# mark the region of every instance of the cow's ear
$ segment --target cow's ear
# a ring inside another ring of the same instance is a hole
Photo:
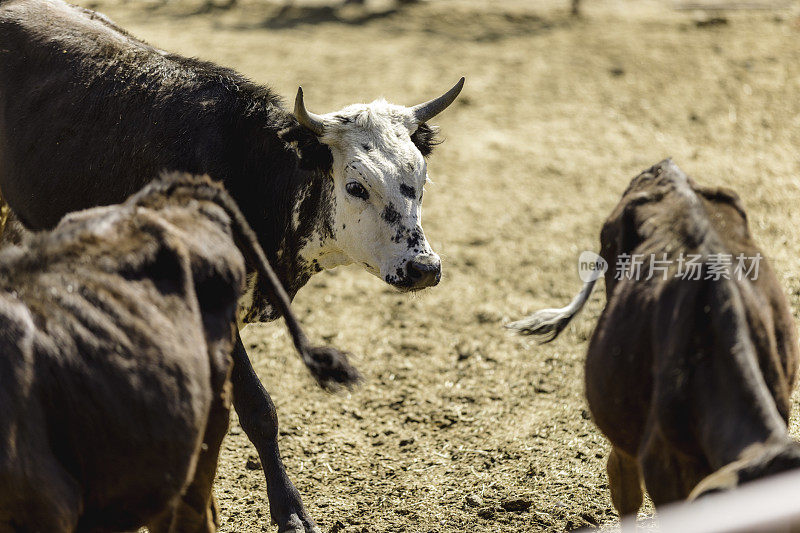
[[[288,147],[296,152],[298,156],[300,167],[306,170],[316,170],[327,171],[331,169],[333,162],[333,158],[330,148],[326,145],[320,142],[317,136],[312,132],[306,128],[300,125],[295,125],[279,131],[278,136]]]
[[[727,204],[734,208],[741,216],[743,220],[747,223],[748,219],[740,198],[735,191],[723,187],[715,188],[708,188],[694,187],[697,192],[709,201],[714,202]]]
[[[638,246],[641,241],[636,213],[638,207],[645,202],[644,198],[627,204],[623,212],[620,223],[620,230],[617,235],[617,245],[618,253],[630,253]]]
[[[617,257],[622,254],[630,254],[641,241],[637,218],[637,209],[642,205],[653,200],[650,194],[635,194],[631,198],[623,199],[623,203],[616,208],[614,212],[604,225],[601,231],[601,256],[611,265],[616,265]]]
[[[421,123],[411,135],[411,140],[424,157],[430,156],[435,146],[439,145],[442,141],[437,136],[438,132],[438,128],[430,126],[426,123]]]

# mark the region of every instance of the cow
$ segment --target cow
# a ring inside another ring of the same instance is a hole
[[[381,100],[348,106],[333,113],[315,114],[306,109],[302,88],[297,93],[292,114],[271,89],[254,83],[229,68],[163,51],[139,40],[101,14],[56,0],[0,0],[0,191],[20,223],[33,230],[52,228],[67,212],[120,202],[164,169],[208,175],[222,182],[240,207],[291,298],[317,272],[353,262],[403,292],[435,286],[441,278],[441,263],[420,226],[423,187],[427,179],[427,159],[438,142],[435,129],[427,122],[454,102],[464,84],[463,78],[442,96],[408,108]],[[264,467],[271,514],[281,531],[318,531],[284,469],[279,453],[277,416],[273,402],[255,374],[241,340],[237,336],[232,375],[234,404],[244,431],[256,447]],[[258,275],[251,273],[239,317],[243,324],[276,319],[279,315]]]
[[[2,325],[0,373],[0,531],[45,531],[50,532],[134,530],[147,524],[151,531],[216,531],[218,517],[212,493],[219,448],[228,426],[231,357],[237,330],[236,310],[246,282],[245,256],[271,286],[298,349],[319,379],[351,384],[359,377],[342,353],[329,349],[312,349],[290,310],[289,301],[242,214],[221,186],[209,179],[174,173],[152,183],[120,205],[93,208],[66,216],[55,229],[27,238],[22,245],[4,248],[0,255],[0,321]]]
[[[636,513],[642,503],[641,479],[656,506],[733,487],[742,483],[800,465],[800,447],[788,437],[787,425],[798,368],[797,338],[793,319],[779,283],[750,234],[745,213],[737,195],[728,189],[700,187],[668,159],[636,176],[601,229],[601,255],[609,267],[604,274],[607,301],[590,342],[585,365],[585,391],[593,419],[612,445],[607,467],[612,502],[621,516]],[[588,299],[596,279],[589,279],[576,299],[566,308],[545,310],[508,326],[526,334],[538,335],[546,342],[555,339]]]

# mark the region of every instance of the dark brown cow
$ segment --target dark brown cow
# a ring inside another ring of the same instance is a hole
[[[586,394],[594,420],[613,445],[607,465],[612,499],[621,516],[637,512],[642,502],[641,477],[656,506],[687,498],[697,486],[697,493],[721,489],[800,465],[800,451],[788,438],[787,425],[798,365],[798,348],[794,323],[777,279],[766,261],[750,259],[740,270],[737,258],[761,258],[761,252],[750,236],[745,215],[737,196],[732,191],[699,187],[668,159],[636,177],[602,228],[600,253],[610,266],[605,275],[607,303],[592,338],[586,361]],[[523,332],[555,338],[588,298],[592,281],[567,309],[546,311],[512,325]],[[637,256],[645,258],[638,280],[629,264],[621,273],[616,267]],[[653,256],[668,270],[650,277]],[[687,276],[687,257],[700,269]],[[730,269],[718,269],[730,257]]]
[[[219,447],[228,425],[231,356],[236,337],[236,309],[245,283],[245,260],[234,239],[261,276],[277,281],[245,220],[223,188],[204,178],[176,175],[159,179],[121,205],[97,208],[69,215],[51,232],[30,236],[21,246],[5,248],[0,257],[0,531],[60,532],[133,530],[147,524],[151,531],[215,531],[216,514],[211,493]],[[289,308],[287,294],[277,285],[273,286],[297,346],[318,379],[348,382],[357,376],[339,352],[310,349]]]

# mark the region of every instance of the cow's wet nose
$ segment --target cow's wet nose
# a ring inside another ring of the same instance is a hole
[[[434,255],[423,255],[415,258],[408,262],[407,267],[407,275],[412,287],[416,289],[420,289],[437,285],[441,278],[441,261]]]

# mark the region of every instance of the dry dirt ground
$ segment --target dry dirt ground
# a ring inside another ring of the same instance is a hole
[[[442,284],[417,296],[400,295],[363,271],[347,267],[316,276],[295,300],[311,336],[352,351],[367,381],[353,392],[331,395],[318,390],[294,354],[281,323],[250,326],[242,334],[257,371],[276,401],[282,427],[280,442],[287,469],[325,532],[563,531],[586,525],[613,525],[617,519],[610,502],[604,468],[608,445],[592,424],[582,393],[582,365],[588,337],[604,302],[598,290],[583,315],[554,343],[544,346],[505,333],[503,323],[538,308],[566,302],[580,286],[575,263],[581,250],[597,250],[600,225],[633,175],[668,155],[701,183],[734,187],[743,197],[753,231],[776,268],[796,314],[800,316],[800,26],[797,0],[777,10],[724,12],[678,11],[665,1],[586,0],[583,18],[570,19],[566,0],[513,1],[435,0],[395,10],[389,1],[335,11],[321,2],[296,2],[294,6],[248,0],[231,10],[202,12],[200,3],[118,3],[106,0],[96,6],[132,32],[159,47],[220,62],[273,87],[290,101],[302,83],[310,110],[324,112],[382,96],[395,103],[413,104],[443,92],[463,74],[468,78],[462,98],[437,120],[446,141],[432,155],[424,212],[426,233],[445,263]],[[222,508],[223,532],[271,531],[263,477],[254,450],[234,419],[223,452],[216,489]]]

